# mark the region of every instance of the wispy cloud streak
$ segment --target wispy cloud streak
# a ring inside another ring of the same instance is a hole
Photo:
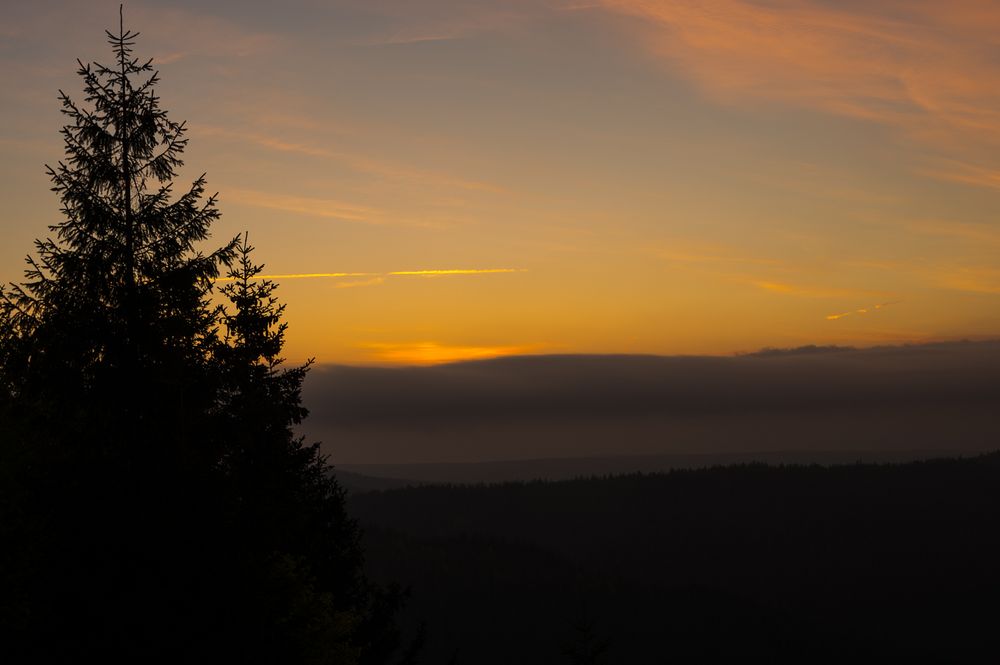
[[[329,148],[322,145],[301,143],[270,135],[252,131],[237,130],[221,127],[203,126],[195,130],[196,134],[255,144],[271,150],[337,161],[357,172],[385,179],[413,182],[440,187],[464,190],[497,193],[504,192],[503,188],[491,183],[461,178],[431,170],[417,168],[344,151]]]
[[[383,273],[367,272],[331,272],[309,273],[267,274],[256,275],[255,279],[262,280],[266,279],[275,280],[322,279],[353,277],[372,277],[373,279],[362,282],[344,282],[337,285],[346,287],[381,284],[388,277],[441,277],[516,273],[527,272],[527,269],[502,268],[490,268],[488,269],[455,269],[404,271],[396,271]],[[221,278],[215,281],[222,282],[233,281],[232,278]]]
[[[763,290],[775,293],[797,296],[819,298],[837,298],[854,297],[866,293],[870,296],[875,292],[857,289],[821,287],[792,284],[781,282],[757,280],[752,280],[751,285]]]
[[[387,273],[391,276],[414,276],[431,277],[461,275],[473,275],[488,274],[509,273],[526,272],[526,269],[501,268],[495,268],[493,269],[456,269],[434,270],[398,271]]]
[[[784,104],[883,123],[896,128],[904,139],[929,151],[943,165],[920,170],[924,175],[979,186],[998,187],[998,160],[983,145],[1000,146],[1000,62],[992,55],[1000,27],[1000,7],[977,0],[954,0],[950,2],[889,0],[877,3],[830,3],[817,0],[783,0],[765,3],[752,0],[714,0],[710,3],[675,0],[601,0],[607,12],[632,17],[648,52],[695,82],[710,96],[728,103],[744,103],[749,100]]]
[[[323,278],[360,277],[375,275],[375,273],[332,272],[334,273],[312,273],[290,274],[261,274],[256,276],[255,279],[260,280],[268,279],[273,280],[306,279]],[[223,282],[233,281],[233,278],[221,278],[215,281]]]
[[[241,188],[232,188],[228,187],[223,190],[225,200],[252,206],[301,214],[336,219],[346,221],[380,224],[385,223],[382,211],[377,208],[338,200],[282,195]]]
[[[899,304],[899,300],[894,302],[887,302],[873,305],[873,306],[850,311],[833,314],[826,316],[826,320],[835,321],[849,316],[864,315],[883,309],[892,305]]]

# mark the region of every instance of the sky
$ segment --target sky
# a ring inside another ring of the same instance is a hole
[[[710,0],[293,0],[129,3],[126,25],[141,32],[136,52],[154,59],[163,79],[158,91],[171,119],[188,121],[190,142],[180,182],[205,174],[223,213],[213,236],[219,242],[246,230],[287,306],[289,359],[344,364],[424,364],[522,354],[722,354],[809,344],[859,346],[998,337],[1000,323],[1000,7],[980,0]],[[17,281],[33,243],[60,215],[43,167],[62,158],[58,89],[80,99],[76,60],[108,61],[103,29],[117,27],[117,2],[4,2],[0,17],[0,282]]]

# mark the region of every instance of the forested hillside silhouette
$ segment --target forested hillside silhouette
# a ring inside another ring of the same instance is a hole
[[[135,56],[136,36],[123,23],[109,37],[111,64],[79,64],[82,97],[62,93],[64,158],[48,169],[61,218],[37,241],[22,282],[0,288],[0,660],[12,663],[108,662],[405,664],[410,663],[689,663],[994,662],[1000,613],[1000,454],[891,465],[777,466],[755,464],[555,482],[397,487],[409,480],[348,476],[356,490],[349,500],[318,445],[296,434],[307,415],[301,395],[310,366],[284,363],[285,311],[246,234],[218,241],[210,235],[219,213],[204,176],[174,187],[187,143],[186,127],[161,109],[153,63]],[[749,452],[794,410],[791,432],[811,436],[802,448],[821,451],[824,437],[850,450],[853,423],[822,429],[850,409],[896,452],[914,449],[900,423],[949,452],[995,447],[999,344],[859,351],[810,348],[804,363],[778,352],[730,359],[519,358],[409,370],[338,368],[322,373],[323,394],[338,397],[330,427],[377,423],[369,440],[411,451],[415,422],[429,438],[464,424],[481,437],[448,441],[440,459],[495,440],[511,458],[517,439],[501,429],[511,413],[541,438],[554,413],[581,434],[552,441],[580,448],[585,435],[617,444],[656,417],[673,426],[696,411],[726,425],[732,451]],[[825,361],[835,355],[849,361],[837,375]],[[394,404],[379,398],[387,383],[398,396]],[[519,444],[537,458],[537,439]],[[764,374],[781,390],[760,390]]]
[[[390,618],[401,596],[374,586],[364,577],[357,524],[344,513],[343,495],[318,447],[297,437],[292,429],[306,415],[299,398],[307,367],[285,367],[281,358],[285,329],[274,283],[261,279],[246,236],[211,245],[210,227],[220,214],[202,176],[178,194],[173,181],[187,143],[185,124],[169,119],[155,92],[160,78],[150,62],[134,55],[137,32],[107,32],[114,58],[109,65],[79,63],[82,100],[61,92],[65,158],[47,170],[61,205],[61,218],[36,245],[22,283],[5,287],[0,295],[0,576],[0,642],[5,662],[39,662],[374,663],[389,662],[400,641]]]
[[[571,663],[561,653],[567,641],[572,644],[582,615],[599,639],[608,640],[607,663],[728,662],[992,662],[997,652],[1000,581],[1000,453],[969,459],[940,460],[894,465],[792,466],[742,465],[656,474],[481,486],[430,486],[354,494],[349,509],[364,525],[372,573],[412,584],[414,621],[428,621],[428,658],[457,654],[457,663]]]

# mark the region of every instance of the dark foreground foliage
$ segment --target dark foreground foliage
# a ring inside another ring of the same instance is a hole
[[[36,247],[23,283],[0,290],[0,616],[0,640],[4,662],[386,663],[399,641],[391,620],[400,596],[374,588],[362,575],[358,526],[344,512],[344,496],[315,445],[307,445],[291,431],[305,415],[299,396],[307,367],[285,368],[280,357],[285,329],[272,283],[261,279],[244,236],[207,252],[200,250],[218,213],[201,177],[176,198],[171,184],[186,144],[183,124],[169,120],[154,92],[158,78],[150,63],[133,57],[134,33],[107,33],[116,58],[111,66],[79,64],[85,94],[79,103],[62,93],[66,158],[48,171],[62,203],[62,219]]]
[[[466,663],[542,663],[565,662],[652,663],[741,662],[830,663],[854,662],[945,663],[994,662],[1000,647],[1000,565],[1000,453],[973,459],[932,461],[897,465],[853,465],[829,467],[747,465],[658,474],[483,486],[430,486],[353,495],[349,509],[364,525],[372,574],[398,579],[413,585],[413,619],[428,621],[427,657]]]

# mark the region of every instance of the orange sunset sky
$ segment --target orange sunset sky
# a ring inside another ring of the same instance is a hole
[[[1000,3],[976,0],[489,0],[291,0],[281,3],[226,0],[215,2],[128,2],[125,25],[141,32],[136,51],[159,65],[163,108],[191,129],[181,185],[205,171],[223,215],[214,232],[218,241],[246,230],[288,306],[288,358],[344,363],[425,363],[523,353],[725,353],[808,344],[870,345],[999,335],[1000,320]],[[58,89],[81,98],[75,60],[108,61],[103,29],[117,27],[118,2],[4,2],[0,17],[0,282],[19,280],[25,255],[60,213],[42,166],[62,158]]]

